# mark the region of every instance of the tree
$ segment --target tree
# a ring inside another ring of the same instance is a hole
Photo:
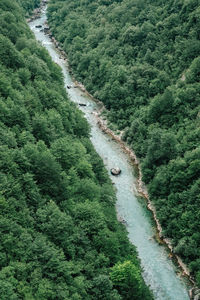
[[[118,263],[112,268],[110,273],[110,277],[114,285],[119,291],[123,298],[128,300],[135,299],[143,299],[144,296],[147,296],[145,299],[151,299],[150,293],[148,298],[147,294],[145,293],[145,289],[143,289],[143,280],[140,272],[138,268],[129,260],[122,263]]]
[[[112,282],[107,275],[99,275],[99,276],[94,278],[92,281],[92,294],[93,294],[95,299],[101,300],[105,299],[110,300],[120,300],[121,298],[119,294],[114,290],[113,292],[113,286]]]
[[[9,68],[17,69],[19,67],[23,67],[24,65],[24,61],[21,54],[18,52],[10,40],[6,37],[1,34],[0,35],[0,51],[1,63],[5,66]]]

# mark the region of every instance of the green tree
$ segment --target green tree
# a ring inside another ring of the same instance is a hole
[[[124,261],[126,262],[116,264],[111,270],[110,276],[113,283],[123,297],[123,299],[141,299],[145,296],[145,290],[143,290],[142,286],[142,282],[143,282],[141,274],[138,268],[130,261]],[[149,293],[149,298],[144,298],[147,299],[151,299],[151,297]]]

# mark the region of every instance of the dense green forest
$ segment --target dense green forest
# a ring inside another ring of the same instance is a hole
[[[141,270],[135,247],[129,243],[125,229],[116,219],[115,198],[111,182],[101,160],[93,148],[89,139],[89,127],[81,112],[68,99],[64,90],[62,73],[59,67],[53,63],[46,50],[36,42],[24,19],[23,13],[38,3],[34,1],[18,1],[23,7],[19,6],[15,0],[0,0],[0,7],[0,299],[5,300],[42,300],[115,299],[153,299],[141,276]]]
[[[25,15],[28,15],[32,13],[34,9],[38,8],[40,6],[41,0],[16,0],[16,1],[20,6],[21,7],[23,8]]]
[[[200,21],[200,0],[179,0],[173,1],[153,0],[75,0],[51,0],[48,9],[48,19],[53,33],[64,48],[68,56],[70,64],[77,79],[83,82],[87,89],[97,98],[103,101],[109,111],[108,116],[114,127],[124,131],[124,139],[136,153],[141,162],[144,181],[147,185],[151,201],[155,205],[157,214],[163,228],[163,236],[170,238],[176,254],[181,256],[200,285],[200,161]]]
[[[39,7],[41,2],[41,0],[16,0],[18,3],[23,9],[25,14],[31,14],[34,9]]]

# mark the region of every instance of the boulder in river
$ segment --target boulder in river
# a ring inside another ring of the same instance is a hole
[[[122,224],[127,225],[127,224],[126,220],[122,218],[120,221]]]
[[[37,25],[34,27],[38,28],[42,28],[42,25]]]
[[[110,173],[111,171],[111,174],[116,176],[120,174],[121,173],[121,169],[118,167],[114,168],[111,168]]]
[[[47,26],[45,27],[44,28],[44,32],[48,32],[49,31],[49,27]]]

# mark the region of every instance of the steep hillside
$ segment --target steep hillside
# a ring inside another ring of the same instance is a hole
[[[14,0],[0,0],[0,7],[0,299],[5,300],[31,299],[43,300],[114,299],[130,299],[125,295],[130,292],[134,299],[153,299],[141,276],[141,271],[135,248],[129,242],[124,227],[117,222],[114,205],[115,198],[111,183],[101,160],[94,150],[89,139],[89,127],[82,115],[68,99],[65,92],[60,68],[53,62],[45,49],[37,44],[23,17],[23,11]]]
[[[49,22],[53,33],[63,46],[67,54],[75,75],[95,97],[103,101],[109,110],[108,118],[118,128],[124,130],[124,138],[140,159],[143,173],[143,179],[147,185],[151,200],[156,207],[157,215],[163,227],[163,236],[170,238],[175,252],[184,259],[200,285],[200,215],[199,211],[200,189],[200,93],[200,1],[196,0],[189,1],[185,0],[169,1],[156,0],[152,1],[125,0],[71,1],[51,0],[48,11]]]

